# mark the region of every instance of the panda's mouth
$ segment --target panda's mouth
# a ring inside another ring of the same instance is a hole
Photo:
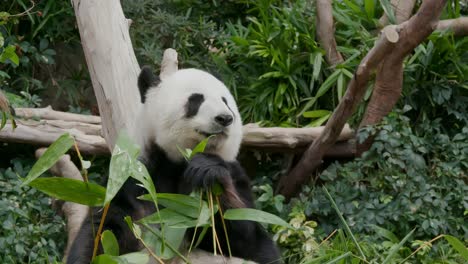
[[[214,136],[219,135],[226,135],[225,131],[223,130],[212,132],[208,132],[196,129],[195,131],[200,134],[206,137]]]

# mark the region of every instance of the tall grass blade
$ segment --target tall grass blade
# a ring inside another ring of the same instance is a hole
[[[365,261],[366,259],[366,257],[363,252],[360,246],[352,232],[343,216],[342,217],[342,213],[337,206],[334,200],[326,188],[323,185],[323,189],[331,203],[332,203],[332,207],[334,208],[338,215],[345,229],[348,234],[352,239],[358,250],[361,256]]]

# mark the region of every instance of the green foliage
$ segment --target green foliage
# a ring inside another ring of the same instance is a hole
[[[51,89],[61,94],[65,89],[65,94],[74,94],[74,99],[70,102],[76,103],[82,96],[82,91],[78,90],[84,85],[82,79],[86,79],[87,73],[80,75],[79,85],[73,82],[74,69],[54,69],[57,57],[57,46],[63,43],[72,46],[80,43],[72,6],[69,1],[57,1],[53,0],[35,1],[13,0],[0,2],[0,50],[0,88],[7,91],[20,95],[28,101],[28,106],[40,106],[45,91]],[[61,54],[62,58],[70,54]],[[55,97],[49,94],[51,98]]]
[[[0,230],[0,263],[50,263],[60,259],[64,248],[66,239],[63,232],[65,227],[64,221],[51,209],[51,199],[35,189],[27,186],[21,187],[21,180],[19,176],[24,177],[31,168],[32,160],[15,159],[11,161],[12,166],[6,169],[0,168],[0,189],[2,190],[0,196],[0,223],[2,223]]]
[[[371,148],[363,157],[342,165],[335,163],[322,173],[320,178],[335,200],[352,230],[367,233],[371,232],[374,224],[395,232],[399,236],[403,236],[416,227],[415,238],[427,238],[442,234],[449,234],[466,239],[468,235],[465,218],[468,207],[467,193],[468,189],[466,184],[468,167],[468,127],[464,127],[460,132],[452,136],[445,134],[440,120],[427,121],[416,126],[401,112],[394,112],[380,125],[375,128],[367,128],[360,133],[361,139],[375,133],[375,142]],[[324,193],[320,188],[306,187],[298,202],[304,204],[306,214],[315,218],[328,233],[337,225],[337,221]]]

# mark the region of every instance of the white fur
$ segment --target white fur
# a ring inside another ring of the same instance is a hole
[[[234,119],[232,124],[225,128],[224,135],[218,135],[210,139],[205,152],[217,154],[228,162],[236,159],[242,138],[242,121],[234,99],[225,85],[209,73],[195,69],[182,69],[166,78],[156,87],[151,87],[147,94],[145,103],[142,107],[138,121],[139,125],[135,127],[134,138],[140,140],[139,144],[143,146],[147,145],[152,141],[157,143],[161,148],[165,150],[169,157],[175,161],[183,158],[178,148],[183,149],[188,148],[192,149],[206,137],[197,132],[216,133],[222,128],[213,121],[218,114],[234,114]],[[204,97],[204,101],[195,117],[185,118],[185,106],[192,93],[201,93]],[[222,97],[226,98],[229,107],[222,101]]]

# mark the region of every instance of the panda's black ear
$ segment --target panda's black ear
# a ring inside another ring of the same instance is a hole
[[[153,72],[150,66],[143,66],[139,75],[138,80],[138,86],[140,93],[141,98],[141,102],[144,103],[145,102],[146,94],[149,88],[156,86],[160,83],[160,78],[156,75]]]

